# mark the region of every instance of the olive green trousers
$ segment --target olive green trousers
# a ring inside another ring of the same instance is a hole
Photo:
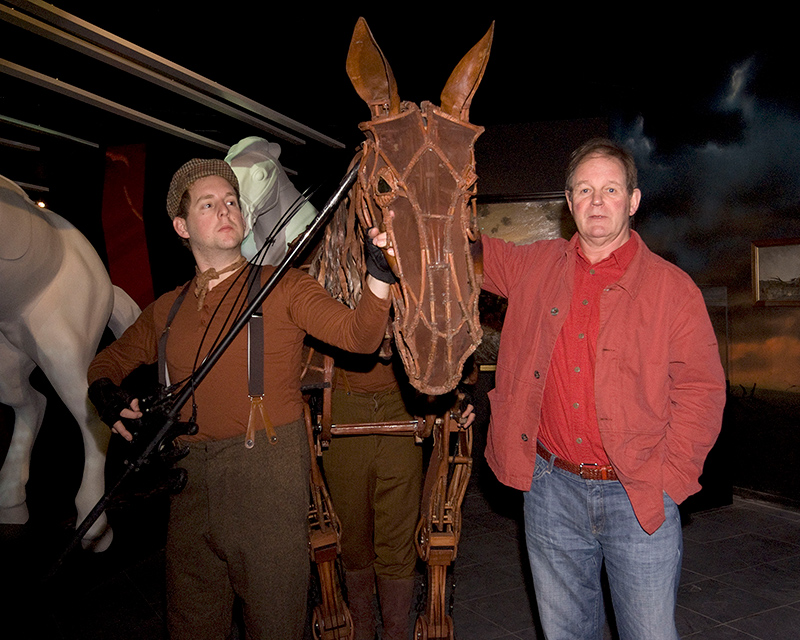
[[[414,544],[414,533],[419,518],[422,478],[422,448],[411,435],[367,435],[363,436],[335,436],[323,457],[324,472],[335,510],[342,523],[342,559],[347,570],[360,570],[372,566],[377,576],[393,579],[413,577],[417,556]],[[334,423],[365,423],[411,420],[398,390],[371,394],[335,390],[333,394],[332,417]]]

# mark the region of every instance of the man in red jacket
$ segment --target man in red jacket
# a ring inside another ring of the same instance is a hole
[[[683,550],[678,504],[697,491],[704,460],[719,432],[725,398],[725,382],[715,336],[700,292],[686,273],[651,252],[629,225],[641,199],[631,154],[608,140],[592,140],[573,154],[566,179],[566,198],[579,232],[570,240],[547,240],[520,247],[494,238],[484,238],[484,288],[509,299],[497,364],[496,387],[490,394],[492,416],[485,455],[500,481],[523,491],[527,544],[541,621],[548,640],[601,639],[604,619],[600,574],[605,563],[620,638],[624,640],[677,640],[674,613]]]

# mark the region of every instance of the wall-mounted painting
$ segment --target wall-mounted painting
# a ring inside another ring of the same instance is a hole
[[[477,206],[478,223],[482,234],[503,239],[522,245],[545,239],[570,238],[575,231],[574,222],[568,210],[563,192],[536,195],[523,199],[509,199],[479,200]],[[490,370],[496,361],[499,348],[499,340],[507,304],[505,299],[483,291],[480,296],[479,302],[483,339],[476,352],[476,361],[482,370]]]
[[[482,233],[521,245],[544,239],[554,239],[560,237],[570,238],[575,229],[574,222],[568,210],[564,196],[562,192],[557,194],[546,194],[522,200],[508,200],[478,201],[477,210],[478,220]]]
[[[751,248],[753,289],[755,306],[800,306],[800,238],[754,241]]]

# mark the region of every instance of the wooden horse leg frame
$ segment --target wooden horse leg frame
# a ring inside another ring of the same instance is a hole
[[[310,450],[310,501],[308,522],[309,532],[309,549],[312,561],[316,565],[319,581],[321,603],[314,608],[312,621],[314,638],[318,640],[353,640],[354,634],[351,616],[343,597],[340,579],[336,569],[336,563],[340,548],[341,527],[317,461],[318,449],[315,442],[309,405],[305,403],[304,412]]]
[[[309,539],[311,558],[316,564],[320,582],[321,602],[314,610],[314,637],[319,640],[353,639],[352,621],[344,599],[335,564],[340,548],[340,526],[317,461],[325,437],[350,435],[384,435],[433,437],[433,449],[423,487],[420,519],[416,531],[415,544],[419,557],[427,564],[427,592],[425,610],[415,622],[414,640],[452,640],[454,627],[446,600],[446,571],[456,558],[461,531],[461,507],[472,468],[472,428],[463,428],[453,416],[428,416],[405,422],[385,423],[331,424],[330,411],[331,385],[323,384],[322,414],[315,417],[321,428],[318,439],[313,437],[311,410],[306,404],[306,422],[311,450],[311,504],[309,514]],[[333,373],[332,359],[325,355],[324,377]]]
[[[421,518],[417,528],[415,541],[419,557],[427,564],[427,580],[428,586],[425,612],[418,617],[415,627],[415,640],[453,639],[453,621],[446,604],[446,588],[447,568],[455,560],[461,531],[461,507],[472,467],[472,428],[464,428],[451,416],[435,418],[432,431],[434,440],[433,451],[425,479],[422,498]]]

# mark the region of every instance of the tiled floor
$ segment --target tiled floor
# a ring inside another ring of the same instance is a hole
[[[157,523],[164,523],[159,506],[143,510],[129,509],[117,515],[117,539],[111,550],[101,555],[79,554],[66,563],[54,581],[43,588],[34,579],[61,543],[36,533],[36,526],[27,538],[3,541],[0,569],[6,589],[12,588],[2,599],[3,611],[0,617],[0,637],[97,640],[164,639],[163,608],[163,531]],[[684,528],[685,552],[683,578],[679,596],[678,625],[683,637],[698,640],[787,640],[796,638],[800,627],[800,513],[784,510],[764,503],[736,498],[731,506],[694,514]],[[475,478],[464,501],[464,531],[455,568],[454,613],[456,636],[459,640],[530,640],[540,638],[519,525],[520,496],[486,481]]]
[[[685,549],[681,584],[678,599],[677,622],[681,637],[696,640],[788,640],[797,638],[800,627],[800,513],[786,510],[758,501],[735,498],[732,505],[691,515],[683,528]],[[481,491],[476,483],[467,495],[464,505],[464,531],[456,568],[456,589],[454,613],[456,635],[459,640],[530,640],[544,637],[536,625],[536,617],[519,520],[520,498],[495,486],[488,491]]]

